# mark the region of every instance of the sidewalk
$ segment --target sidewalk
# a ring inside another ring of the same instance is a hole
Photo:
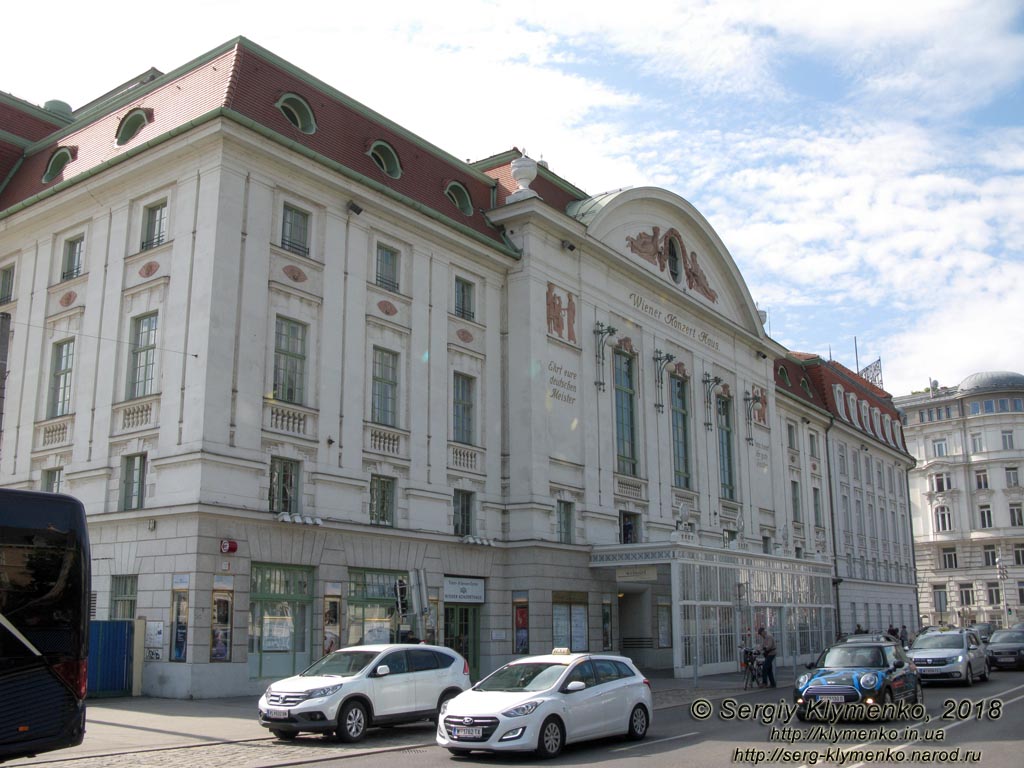
[[[307,739],[305,744],[277,742],[257,721],[257,696],[188,700],[143,697],[94,699],[88,701],[86,735],[83,745],[6,763],[3,767],[47,765],[51,768],[112,768],[144,766],[202,767],[226,761],[236,767],[282,765],[296,760],[295,750],[305,748],[304,758],[318,759]],[[698,697],[716,699],[758,692],[743,690],[743,678],[740,672],[701,677],[695,690],[693,678],[674,679],[666,669],[648,673],[656,710],[686,705]],[[434,744],[434,725],[425,722],[387,729],[371,729],[364,741],[356,745],[343,745],[333,739],[312,737],[317,743],[331,747],[330,755],[323,753],[323,759],[338,757],[337,749],[344,749],[346,755],[382,752]],[[777,669],[778,695],[787,696],[792,682],[792,669]]]

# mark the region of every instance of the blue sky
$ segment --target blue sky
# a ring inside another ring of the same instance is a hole
[[[459,157],[476,160],[517,145],[590,194],[625,186],[660,185],[686,198],[704,214],[732,253],[758,306],[768,312],[771,336],[792,349],[829,356],[853,368],[855,337],[861,366],[881,356],[885,387],[896,395],[923,388],[931,377],[952,386],[975,371],[1024,369],[1024,6],[1019,0],[863,0],[855,4],[825,0],[630,3],[379,0],[371,5],[293,0],[284,19],[280,3],[180,0],[174,13],[100,1],[90,13],[60,0],[48,17],[75,19],[57,45],[40,47],[39,10],[26,3],[4,12],[11,29],[25,29],[0,47],[0,89],[39,105],[56,97],[78,107],[151,66],[167,71],[241,34]]]

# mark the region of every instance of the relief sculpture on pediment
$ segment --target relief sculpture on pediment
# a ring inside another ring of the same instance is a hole
[[[678,257],[670,253],[670,241],[674,240],[682,256],[682,265],[688,288],[696,291],[713,303],[717,302],[717,292],[711,287],[707,276],[699,265],[696,251],[690,251],[688,256],[686,247],[678,230],[671,228],[662,235],[659,226],[653,226],[651,233],[640,232],[635,236],[627,235],[625,239],[632,253],[655,266],[663,273],[668,265],[678,283]],[[674,264],[668,264],[671,258]]]

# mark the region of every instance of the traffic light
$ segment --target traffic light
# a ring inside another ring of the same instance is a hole
[[[1003,562],[1001,557],[996,557],[996,563],[998,574],[998,578],[1005,581],[1008,577],[1008,572],[1006,563]]]
[[[408,585],[404,579],[398,579],[395,583],[394,589],[396,601],[396,608],[399,615],[404,616],[409,613],[408,592]]]

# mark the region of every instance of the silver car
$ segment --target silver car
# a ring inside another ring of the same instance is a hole
[[[990,673],[984,645],[975,631],[968,629],[949,629],[951,630],[934,631],[918,635],[911,647],[908,654],[918,669],[922,682],[951,681],[961,682],[969,686],[974,684],[975,679],[986,681]]]

